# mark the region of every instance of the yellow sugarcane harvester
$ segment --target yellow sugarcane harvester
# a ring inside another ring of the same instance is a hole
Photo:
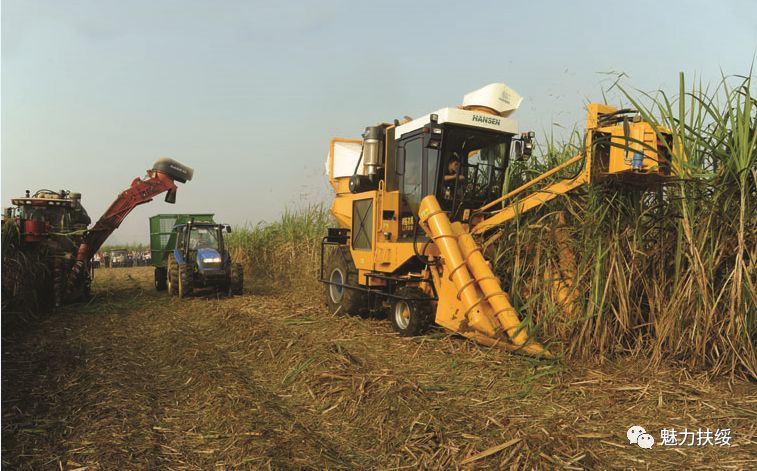
[[[529,334],[481,249],[497,239],[503,224],[581,186],[610,178],[636,185],[657,184],[679,173],[671,157],[673,146],[671,133],[642,120],[637,112],[593,103],[588,106],[587,127],[582,151],[577,156],[503,195],[505,172],[511,160],[531,156],[534,133],[520,133],[516,122],[511,116],[523,99],[503,83],[494,83],[466,95],[461,106],[444,108],[424,116],[367,127],[361,140],[335,138],[331,141],[327,164],[328,176],[336,194],[331,209],[339,227],[329,229],[321,248],[321,280],[325,285],[326,301],[332,310],[356,314],[389,307],[389,320],[400,335],[418,335],[433,322],[480,343],[534,355],[551,356],[549,352]],[[558,298],[567,304],[577,299],[571,287],[570,250],[560,250],[568,267],[552,284]],[[554,181],[560,171],[579,164],[581,170],[571,178]]]

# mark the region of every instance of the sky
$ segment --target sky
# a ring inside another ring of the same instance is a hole
[[[136,208],[107,243],[146,243],[149,237],[148,218],[153,214],[179,212],[216,213],[216,221],[236,225],[276,220],[283,210],[329,201],[331,194],[323,171],[331,137],[359,137],[366,126],[459,104],[464,94],[493,82],[504,82],[525,98],[515,115],[522,130],[535,130],[538,136],[583,126],[586,102],[599,101],[621,72],[625,86],[639,90],[677,92],[679,72],[714,85],[723,74],[748,74],[757,50],[757,0],[699,1],[470,1],[466,2],[246,1],[135,0],[59,1],[3,0],[0,4],[1,25],[0,112],[0,194],[5,208],[13,197],[42,188],[77,191],[94,222],[126,187],[161,157],[171,157],[195,169],[195,179],[180,187],[175,206],[158,199]]]

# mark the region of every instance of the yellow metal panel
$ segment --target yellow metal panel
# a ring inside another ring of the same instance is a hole
[[[393,211],[394,215],[393,219],[389,220],[382,220],[382,226],[385,232],[391,233],[391,240],[396,241],[399,235],[399,191],[390,191],[388,192],[384,192],[383,197],[383,204],[382,211]]]
[[[374,255],[372,251],[364,250],[351,250],[352,257],[356,267],[360,270],[372,270],[374,263]],[[361,285],[365,282],[361,280]]]
[[[612,113],[618,111],[618,109],[614,107],[607,105],[596,103],[590,103],[587,108],[587,129],[594,129],[598,127],[598,114],[607,114]]]
[[[415,256],[411,242],[403,242],[381,241],[376,243],[376,262],[373,268],[377,271],[384,273],[392,273],[396,271],[409,260]]]

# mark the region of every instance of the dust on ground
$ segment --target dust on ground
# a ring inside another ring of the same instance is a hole
[[[210,295],[181,301],[153,291],[151,268],[97,270],[94,299],[38,319],[21,319],[4,311],[2,339],[2,465],[8,469],[108,470],[113,469],[383,469],[456,468],[673,469],[718,468],[745,469],[757,467],[756,420],[757,387],[751,382],[709,378],[674,365],[653,370],[631,360],[579,365],[540,361],[485,348],[439,331],[414,339],[395,336],[386,320],[336,316],[324,309],[320,292],[312,288],[279,290],[271,286],[248,286],[244,296],[229,298]],[[731,429],[730,446],[662,446],[659,441],[662,428],[681,430]],[[627,443],[626,430],[632,425],[643,425],[656,439],[651,451]]]

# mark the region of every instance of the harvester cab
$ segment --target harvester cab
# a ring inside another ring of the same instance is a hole
[[[20,231],[22,235],[22,240],[27,243],[34,243],[44,241],[50,233],[68,233],[85,230],[91,221],[81,202],[81,193],[77,193],[66,190],[55,191],[43,189],[37,191],[33,194],[27,189],[25,197],[11,199],[14,207],[6,209],[7,219],[17,218],[21,224]]]
[[[232,262],[230,255],[224,244],[224,233],[230,233],[232,228],[228,225],[209,222],[196,222],[191,218],[188,222],[174,226],[173,231],[175,235],[175,247],[168,257],[167,270],[167,287],[171,295],[178,295],[181,299],[190,295],[195,289],[206,288],[224,289],[230,294],[241,294],[243,289],[243,270],[240,264]]]
[[[391,323],[402,336],[419,334],[432,322],[479,342],[537,355],[550,355],[529,333],[483,254],[482,243],[495,241],[503,224],[518,216],[578,187],[607,177],[640,185],[663,181],[677,173],[670,159],[673,144],[670,133],[640,119],[636,113],[597,104],[589,104],[586,143],[580,155],[505,194],[505,176],[511,159],[523,159],[532,154],[534,133],[520,133],[517,122],[511,117],[523,99],[505,84],[491,84],[466,95],[461,106],[443,108],[416,119],[408,119],[367,127],[361,140],[333,138],[326,166],[336,196],[330,209],[340,227],[331,228],[321,247],[321,281],[325,284],[327,304],[333,309],[354,313],[388,307]],[[581,161],[581,169],[571,178],[554,181],[548,178]]]

